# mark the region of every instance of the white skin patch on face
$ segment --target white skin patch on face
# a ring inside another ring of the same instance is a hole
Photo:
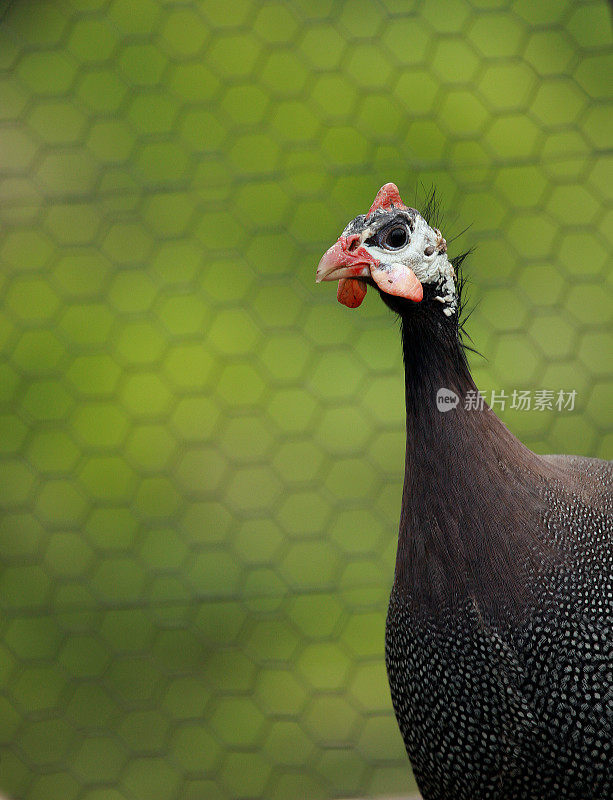
[[[380,269],[386,270],[392,277],[399,274],[408,267],[423,285],[434,285],[438,289],[436,299],[443,305],[442,312],[449,317],[458,309],[453,267],[448,258],[446,242],[440,231],[429,226],[423,217],[417,211],[410,210],[413,231],[409,230],[410,238],[405,246],[396,250],[390,250],[377,244],[364,244],[368,240],[377,236],[377,232],[381,230],[381,226],[374,221],[360,233],[360,243],[380,264]],[[350,232],[351,224],[344,233]]]

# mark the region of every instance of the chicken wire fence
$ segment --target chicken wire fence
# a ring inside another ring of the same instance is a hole
[[[487,359],[471,358],[477,382],[485,391],[576,392],[575,407],[496,408],[511,429],[535,450],[611,456],[611,272],[611,30],[607,3],[554,0],[412,2],[408,0],[174,1],[164,0],[15,0],[0,4],[0,678],[0,790],[22,800],[193,800],[333,798],[410,792],[414,786],[391,708],[383,662],[384,615],[393,571],[404,449],[403,383],[398,328],[373,292],[356,313],[338,306],[330,286],[314,286],[314,265],[349,219],[368,208],[380,184],[393,179],[409,203],[419,185],[438,187],[451,254],[476,245],[467,268],[477,306],[467,328]]]

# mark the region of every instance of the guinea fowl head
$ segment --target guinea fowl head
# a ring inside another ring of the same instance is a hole
[[[403,313],[416,304],[432,301],[439,313],[452,317],[457,311],[458,307],[454,268],[447,256],[447,244],[440,231],[430,225],[418,211],[405,205],[395,184],[389,182],[381,188],[367,214],[357,216],[348,224],[335,244],[326,251],[318,265],[316,282],[339,280],[337,295],[338,301],[351,308],[359,306],[364,298],[368,284],[376,286],[385,302],[394,310]]]

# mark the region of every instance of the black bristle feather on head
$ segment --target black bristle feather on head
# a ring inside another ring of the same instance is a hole
[[[468,282],[467,277],[463,270],[463,264],[466,258],[474,252],[474,248],[470,248],[450,260],[455,272],[455,279],[457,299],[458,304],[457,313],[458,338],[461,345],[464,350],[475,354],[484,357],[478,350],[471,345],[467,343],[467,340],[473,341],[465,327],[468,320],[477,306],[473,306],[467,311],[468,299],[466,289]]]
[[[468,296],[467,292],[469,281],[463,267],[465,261],[476,249],[472,247],[449,259],[455,274],[455,288],[457,299],[457,311],[453,318],[456,322],[459,342],[463,350],[479,356],[484,357],[478,350],[467,342],[473,342],[465,327],[468,320],[475,309],[476,305],[468,309]],[[437,195],[436,187],[432,184],[428,189],[421,182],[416,189],[415,196],[416,200],[415,207],[420,209],[420,213],[428,225],[439,230],[445,226],[443,221],[444,211],[442,204]],[[447,240],[449,244],[464,234],[470,228],[470,224],[458,233]]]

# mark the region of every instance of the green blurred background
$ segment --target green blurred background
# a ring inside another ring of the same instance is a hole
[[[451,0],[445,2],[296,0],[205,0],[6,0],[0,4],[0,766],[0,790],[22,800],[318,799],[403,793],[414,787],[390,705],[383,661],[384,616],[393,570],[403,464],[403,386],[397,325],[373,291],[356,313],[337,305],[334,286],[314,286],[315,263],[350,218],[368,208],[380,184],[393,179],[412,203],[419,183],[436,185],[446,210],[444,232],[454,253],[476,245],[468,267],[476,310],[468,328],[486,359],[472,359],[482,389],[576,389],[575,412],[503,412],[511,428],[532,448],[611,457],[611,186],[611,30],[607,2]]]

